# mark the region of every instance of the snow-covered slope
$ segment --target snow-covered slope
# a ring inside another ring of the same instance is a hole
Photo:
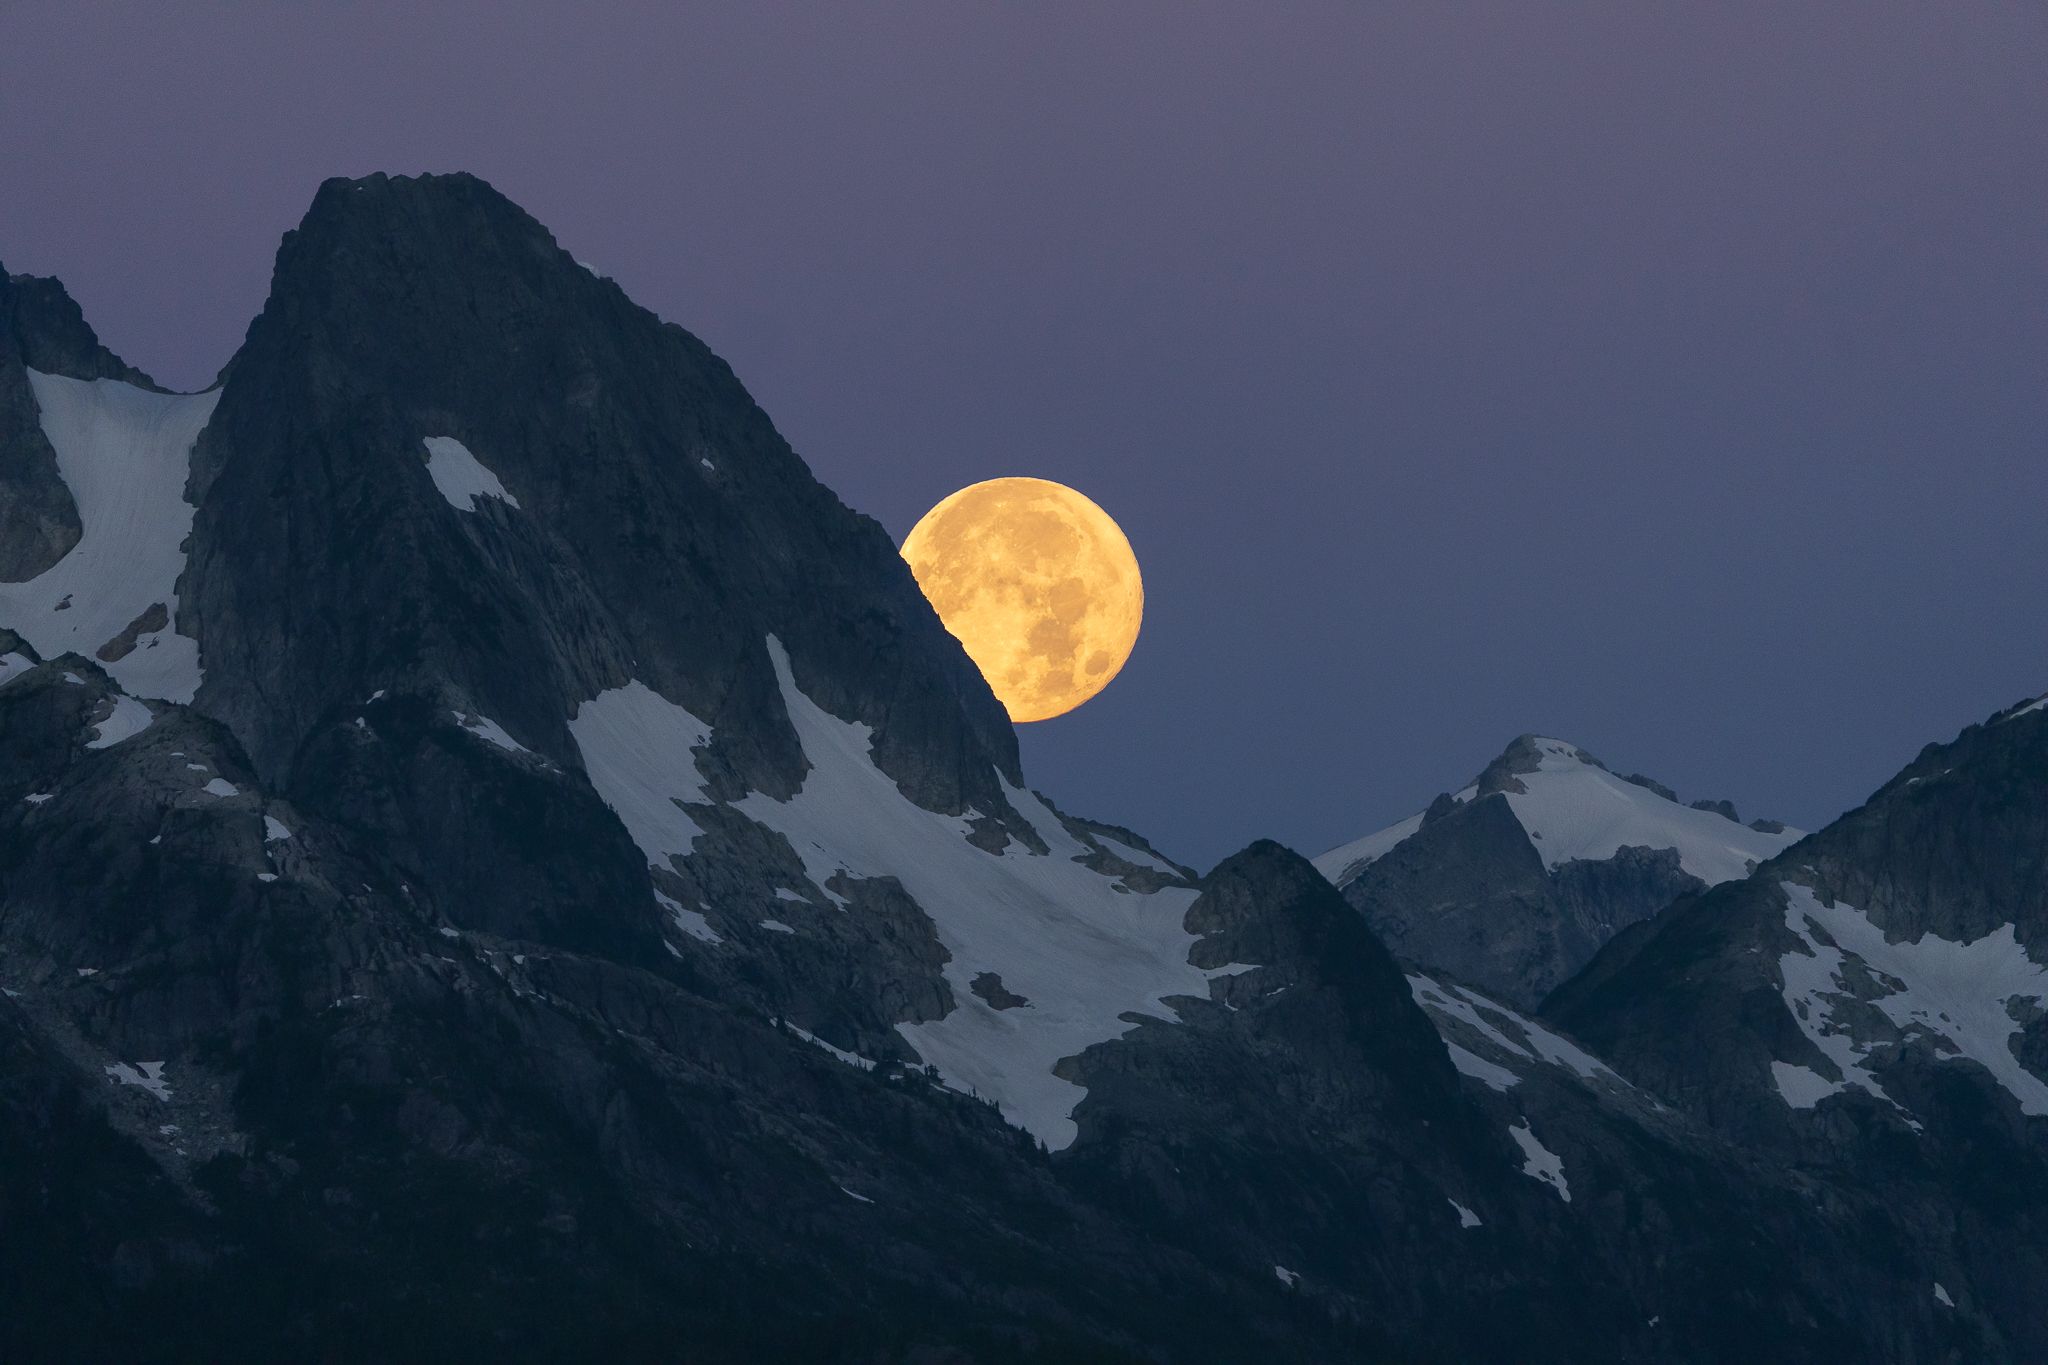
[[[2021,1033],[2021,1018],[2048,1005],[2048,968],[2033,960],[2010,924],[1970,942],[1951,941],[1929,932],[1913,940],[1894,942],[1860,910],[1840,900],[1825,904],[1809,887],[1785,881],[1786,923],[1797,943],[1779,959],[1784,998],[1800,1029],[1836,1075],[1829,1078],[1803,1062],[1774,1062],[1773,1077],[1788,1106],[1804,1109],[1853,1085],[1891,1102],[1870,1066],[1917,1038],[1927,1041],[1939,1057],[1979,1064],[2018,1101],[2022,1114],[2048,1116],[2048,1083],[2024,1066],[2013,1048]]]
[[[832,717],[797,688],[783,645],[770,636],[768,646],[783,700],[810,767],[800,790],[786,802],[754,792],[732,808],[788,839],[823,901],[846,907],[835,878],[895,878],[932,920],[949,957],[944,972],[954,1006],[942,1019],[898,1025],[903,1038],[953,1088],[992,1100],[1007,1119],[1057,1151],[1078,1135],[1071,1116],[1085,1090],[1053,1072],[1057,1063],[1134,1028],[1126,1013],[1174,1021],[1170,996],[1209,996],[1209,980],[1243,966],[1203,970],[1187,960],[1195,940],[1182,922],[1197,893],[1182,886],[1141,893],[1079,862],[1095,853],[1030,791],[1004,783],[1006,797],[1050,850],[1039,854],[1013,841],[996,854],[970,843],[974,817],[937,814],[912,803],[872,759],[870,727]],[[711,741],[710,727],[637,682],[587,703],[571,724],[591,780],[657,869],[689,853],[701,829],[684,808],[707,800],[693,754]],[[985,972],[1000,977],[1003,1008],[972,989]],[[705,951],[745,951],[719,944]]]
[[[21,633],[44,658],[72,651],[96,656],[132,695],[180,702],[191,702],[201,678],[197,643],[174,630],[178,604],[176,584],[185,566],[185,542],[193,526],[194,508],[184,501],[191,448],[213,412],[220,393],[163,394],[111,379],[84,381],[28,371],[44,432],[55,452],[60,475],[77,503],[83,533],[77,545],[57,563],[27,583],[0,584],[0,624]]]
[[[1533,769],[1516,772],[1500,790],[1548,868],[1553,869],[1573,860],[1608,860],[1624,845],[1677,850],[1682,870],[1710,886],[1748,875],[1749,870],[1797,841],[1802,832],[1788,828],[1772,833],[1746,826],[1719,813],[1686,806],[1613,774],[1576,746],[1560,740],[1532,736],[1537,761]],[[1326,877],[1341,885],[1415,833],[1424,818],[1419,815],[1334,849],[1313,860]],[[1480,789],[1476,783],[1453,795],[1454,802],[1471,801]]]

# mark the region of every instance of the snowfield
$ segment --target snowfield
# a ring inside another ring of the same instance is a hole
[[[1853,1085],[1897,1105],[1877,1081],[1869,1066],[1914,1037],[1929,1040],[1943,1060],[1976,1062],[2016,1099],[2024,1115],[2048,1115],[2048,1084],[2022,1066],[2012,1047],[2022,1027],[2012,1012],[2016,1003],[2048,1006],[2048,969],[2032,960],[2009,923],[1973,942],[1954,942],[1929,933],[1914,941],[1892,942],[1862,911],[1841,901],[1825,906],[1811,888],[1785,881],[1786,921],[1798,944],[1779,960],[1783,996],[1800,1028],[1842,1078],[1831,1081],[1810,1067],[1779,1062],[1772,1067],[1777,1089],[1791,1108],[1807,1108]]]
[[[450,506],[461,512],[472,513],[479,511],[485,498],[494,498],[517,510],[520,505],[493,472],[485,466],[459,441],[449,437],[429,437],[422,440],[428,454],[428,473],[438,491]]]
[[[1132,1030],[1125,1013],[1178,1021],[1168,999],[1178,995],[1208,998],[1210,977],[1244,969],[1239,963],[1207,973],[1187,961],[1195,937],[1181,926],[1196,892],[1175,887],[1140,895],[1074,861],[1091,854],[1028,789],[1006,788],[1008,798],[1052,850],[1041,856],[1013,843],[998,856],[972,846],[966,817],[936,814],[911,803],[872,761],[868,727],[831,717],[797,689],[782,644],[771,637],[768,644],[788,712],[811,767],[801,790],[786,803],[755,793],[735,808],[788,838],[820,892],[833,876],[895,877],[931,918],[951,958],[944,970],[955,1008],[941,1020],[897,1026],[909,1044],[951,1087],[994,1101],[1006,1119],[1057,1151],[1078,1135],[1071,1114],[1085,1093],[1081,1086],[1052,1074],[1059,1061]],[[998,1011],[972,992],[970,983],[981,972],[999,973],[1006,989],[1029,999],[1025,1007]]]
[[[0,584],[0,624],[19,632],[46,659],[71,651],[92,656],[162,607],[164,625],[137,631],[133,647],[123,657],[103,660],[108,673],[132,696],[189,703],[202,680],[197,642],[176,632],[177,582],[185,567],[184,543],[193,528],[194,508],[184,500],[192,446],[212,416],[219,391],[191,395],[161,394],[116,380],[83,381],[28,371],[43,430],[55,452],[60,476],[77,504],[83,533],[78,544],[55,565],[26,583]]]
[[[671,858],[688,856],[702,830],[677,803],[701,803],[706,799],[704,783],[697,771],[695,751],[710,742],[711,727],[636,680],[583,703],[567,723],[593,787],[620,819],[651,865],[667,869]]]
[[[895,877],[931,918],[951,958],[944,970],[955,1008],[943,1019],[898,1027],[913,1049],[951,1087],[993,1101],[1008,1121],[1058,1150],[1078,1133],[1071,1116],[1085,1089],[1052,1073],[1059,1061],[1132,1030],[1126,1012],[1176,1022],[1171,996],[1208,997],[1211,978],[1247,969],[1243,963],[1205,971],[1187,961],[1195,937],[1181,926],[1196,893],[1179,887],[1139,894],[1075,861],[1093,855],[1031,791],[1006,786],[1007,796],[1052,851],[1042,856],[1013,843],[999,856],[972,846],[968,817],[936,814],[913,804],[872,760],[868,726],[838,720],[797,689],[781,642],[767,641],[786,708],[810,766],[801,790],[787,802],[753,792],[732,808],[789,839],[817,893],[817,903],[847,908],[848,899],[827,885],[836,877]],[[591,781],[654,867],[688,855],[702,831],[683,806],[708,799],[694,756],[712,738],[710,726],[636,681],[585,702],[569,723]],[[1029,1005],[998,1011],[971,991],[981,972],[993,972]],[[702,915],[656,893],[682,931],[707,944],[723,942]]]

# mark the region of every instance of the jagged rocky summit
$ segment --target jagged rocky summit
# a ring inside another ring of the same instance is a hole
[[[1946,802],[1910,837],[1854,815],[1791,852],[1712,877],[1670,843],[1686,897],[1619,934],[1548,1008],[1424,961],[1296,854],[1261,842],[1199,876],[1131,830],[1069,814],[1027,786],[1003,711],[927,607],[885,534],[818,485],[721,360],[573,261],[534,220],[471,176],[330,181],[280,250],[270,298],[214,389],[172,395],[104,351],[56,283],[6,275],[0,294],[0,1349],[6,1360],[584,1358],[743,1361],[1733,1360],[2021,1360],[2048,1349],[2024,1246],[2037,1217],[2039,1017],[2027,1011],[2032,930],[1997,919],[2014,894],[2038,894],[2039,713],[1984,728],[1986,758],[1911,776]],[[1985,990],[1938,972],[1940,1009],[1887,1005],[1896,962],[1820,896],[1889,934],[1926,926],[2001,964]],[[1537,740],[1365,869],[1582,775]],[[1686,986],[1723,1061],[1674,1056],[1662,983],[1696,951],[1727,967]],[[1520,825],[1539,878],[1614,859],[1536,819]],[[1955,1186],[1992,1130],[2009,1206]],[[1702,919],[1715,898],[1778,910]],[[1824,1023],[1854,1018],[1853,1053]]]
[[[1684,805],[1670,788],[1638,773],[1619,777],[1580,747],[1555,739],[1525,734],[1514,741],[1462,790],[1441,795],[1423,812],[1319,856],[1315,863],[1398,954],[1530,1009],[1583,966],[1615,934],[1683,897],[1741,877],[1798,840],[1801,832],[1766,819],[1742,824],[1731,802],[1706,800]]]

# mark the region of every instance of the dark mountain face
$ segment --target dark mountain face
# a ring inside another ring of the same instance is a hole
[[[1840,1125],[1880,1103],[1854,1084],[1772,1128],[1730,1120],[1777,1058],[1824,1069],[1723,940],[1747,926],[1790,942],[1785,901],[1708,923],[1679,906],[1621,935],[1561,997],[1615,1055],[1596,1059],[1553,1023],[1398,957],[1308,862],[1262,842],[1199,878],[1126,828],[1067,815],[1024,785],[1004,715],[877,528],[819,487],[716,356],[570,261],[535,222],[471,177],[331,182],[281,251],[272,296],[214,393],[165,396],[102,351],[54,287],[9,281],[6,361],[29,405],[0,471],[77,517],[73,539],[0,503],[0,543],[26,575],[0,592],[0,1357],[7,1359],[562,1358],[835,1361],[1654,1360],[1949,1361],[2027,1358],[2039,1319],[2021,1295],[2031,1186],[1998,1224],[1977,1190],[1944,1222],[1935,1194],[1970,1175],[1959,1135],[1978,1122],[2023,1176],[2032,1129],[1937,1048],[1912,1046],[1871,1071],[1936,1140],[1911,1148],[1891,1124],[1831,1163],[1793,1145],[1789,1124]],[[1568,817],[1605,771],[1531,741],[1381,859],[1383,922],[1413,925],[1450,890],[1601,933],[1615,878],[1713,874],[1713,841],[1602,846]],[[2029,836],[2035,769],[1970,760],[1921,827],[1843,822],[1835,876],[1901,924],[1938,893],[1980,934],[2028,872],[1973,873]],[[1672,1037],[1686,934],[1721,975],[1687,986],[1732,1100],[1652,1045],[1626,1046],[1617,1009]],[[1662,829],[1742,828],[1635,787]],[[1516,970],[1581,944],[1530,935]],[[1937,1274],[1962,1306],[1895,1290]],[[176,533],[101,543],[107,520]],[[1913,856],[1954,865],[1901,879]]]
[[[2048,710],[2018,708],[1925,751],[1865,805],[1762,868],[1755,877],[1680,904],[1615,941],[1547,1005],[1547,1013],[1625,1070],[1729,1137],[1838,1182],[1870,1202],[1870,1213],[1965,1310],[1996,1323],[2015,1359],[2048,1353],[2048,1322],[2036,1291],[2048,1264],[2048,1031],[2048,830]]]
[[[1743,875],[1798,836],[1766,821],[1744,827],[1727,801],[1681,805],[1672,790],[1642,776],[1617,777],[1584,751],[1559,741],[1526,734],[1515,741],[1458,795],[1442,794],[1421,816],[1326,854],[1316,862],[1398,956],[1530,1009],[1586,964],[1615,933],[1714,883]]]
[[[573,768],[577,758],[564,724],[583,700],[636,678],[713,726],[720,786],[786,793],[797,786],[803,765],[778,707],[764,639],[773,633],[789,651],[798,681],[831,711],[873,725],[879,761],[915,797],[939,809],[1003,809],[995,774],[1019,781],[1014,734],[965,655],[937,624],[886,534],[817,484],[721,360],[687,332],[657,320],[569,258],[540,225],[479,181],[458,177],[329,182],[280,250],[271,298],[227,372],[220,404],[192,457],[197,507],[186,607],[208,671],[200,706],[235,727],[263,772],[286,775],[318,731],[393,684],[483,711],[527,746]],[[425,441],[452,437],[496,475],[506,498],[434,497]]]

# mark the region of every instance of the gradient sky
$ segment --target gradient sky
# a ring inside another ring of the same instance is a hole
[[[933,502],[974,479],[1028,473],[1078,486],[1124,524],[1147,571],[1147,627],[1124,676],[1079,713],[1022,731],[1028,776],[1070,809],[1128,824],[1202,865],[1261,835],[1313,852],[1417,809],[1528,729],[1573,739],[1617,767],[1811,827],[1856,804],[1923,745],[2048,684],[2048,11],[2039,4],[1200,4],[1024,5],[0,4],[0,261],[64,279],[108,344],[173,386],[208,384],[263,301],[275,245],[327,175],[467,169],[487,177],[642,302],[721,351],[821,478],[900,537]]]

